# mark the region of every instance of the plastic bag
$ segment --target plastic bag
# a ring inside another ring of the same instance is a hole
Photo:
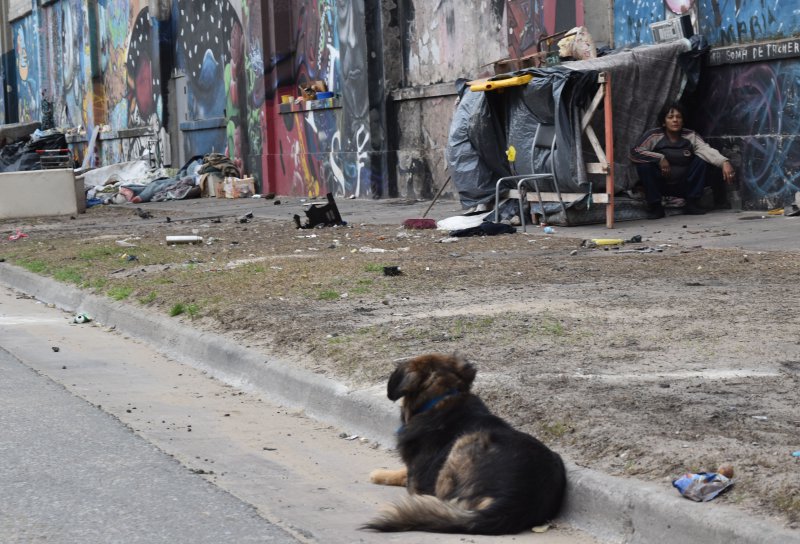
[[[699,502],[705,502],[711,500],[734,484],[734,480],[717,473],[703,473],[687,473],[672,482],[673,486],[678,489],[683,496],[689,499]]]

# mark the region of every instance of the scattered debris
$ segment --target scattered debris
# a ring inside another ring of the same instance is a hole
[[[84,313],[79,313],[75,315],[73,319],[74,323],[83,324],[81,323],[86,323],[91,321],[91,317],[88,314]]]
[[[722,464],[717,470],[717,472],[728,479],[732,479],[734,475],[734,470],[733,465],[729,464]]]
[[[697,502],[705,502],[711,500],[734,484],[734,480],[727,477],[719,473],[704,473],[687,473],[672,482],[673,485],[684,497]]]
[[[326,196],[328,203],[324,205],[319,205],[311,204],[305,212],[308,221],[302,226],[299,215],[295,214],[293,218],[297,228],[302,229],[314,228],[320,226],[326,227],[329,226],[341,226],[347,224],[342,219],[332,193],[327,193]]]
[[[437,225],[435,220],[431,219],[423,218],[411,218],[403,221],[403,227],[407,229],[435,229]]]
[[[510,234],[516,232],[516,228],[502,223],[496,223],[489,221],[485,221],[476,226],[452,231],[449,233],[451,237],[487,236],[492,236],[502,234]]]
[[[178,243],[203,243],[203,237],[196,235],[170,235],[166,237],[166,242],[175,244]]]
[[[140,218],[144,219],[148,219],[152,218],[152,214],[149,212],[137,207],[136,209],[136,213]]]
[[[17,229],[16,232],[8,237],[8,240],[13,241],[19,240],[19,239],[28,237],[28,235],[24,233],[19,229]]]
[[[254,214],[251,212],[249,212],[238,218],[238,222],[241,223],[247,223],[252,219],[254,218]]]
[[[553,227],[549,226],[545,226],[543,230],[544,233],[547,234],[551,234],[555,233],[555,229]]]
[[[618,238],[608,238],[586,239],[581,241],[581,247],[589,248],[593,248],[607,246],[621,246],[628,243],[641,243],[642,239],[641,235],[636,235],[627,240]]]
[[[383,268],[383,272],[385,276],[398,276],[402,275],[402,271],[399,266],[384,266]]]
[[[61,349],[57,346],[52,346],[52,348],[51,348],[53,352],[59,352],[60,350]]]

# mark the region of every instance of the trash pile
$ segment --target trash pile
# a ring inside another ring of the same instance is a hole
[[[43,157],[50,156],[52,152],[58,153],[60,157],[65,157],[68,163],[68,167],[72,168],[72,159],[64,133],[54,129],[43,131],[37,128],[31,133],[25,134],[9,142],[7,137],[1,137],[4,144],[0,149],[0,172],[12,172],[38,170],[43,168]]]
[[[239,169],[230,158],[218,152],[193,157],[173,175],[165,168],[151,169],[147,160],[139,160],[116,164],[92,170],[80,176],[87,192],[87,206],[106,204],[140,203],[205,197],[230,198],[247,198],[255,195],[255,180],[251,177],[243,178]]]

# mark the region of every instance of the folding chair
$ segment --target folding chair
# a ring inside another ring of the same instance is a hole
[[[566,208],[562,198],[555,171],[556,135],[555,126],[550,124],[539,124],[534,135],[531,152],[531,174],[508,176],[500,178],[496,183],[495,206],[495,222],[499,221],[499,201],[501,189],[507,187],[510,182],[516,182],[516,196],[519,201],[519,212],[522,229],[526,233],[526,225],[524,213],[524,203],[527,199],[527,191],[532,189],[536,191],[538,201],[542,211],[542,218],[546,222],[546,212],[539,184],[540,181],[550,181],[566,218]],[[536,150],[549,150],[550,154],[546,165],[550,172],[536,174]],[[514,193],[509,189],[509,197],[515,197]]]

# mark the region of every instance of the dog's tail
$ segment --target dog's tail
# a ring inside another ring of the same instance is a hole
[[[445,533],[474,533],[481,514],[477,511],[466,509],[459,505],[457,501],[444,501],[432,495],[422,495],[416,494],[407,496],[400,502],[386,507],[379,516],[363,526],[364,529],[387,532],[414,531],[423,531]]]

